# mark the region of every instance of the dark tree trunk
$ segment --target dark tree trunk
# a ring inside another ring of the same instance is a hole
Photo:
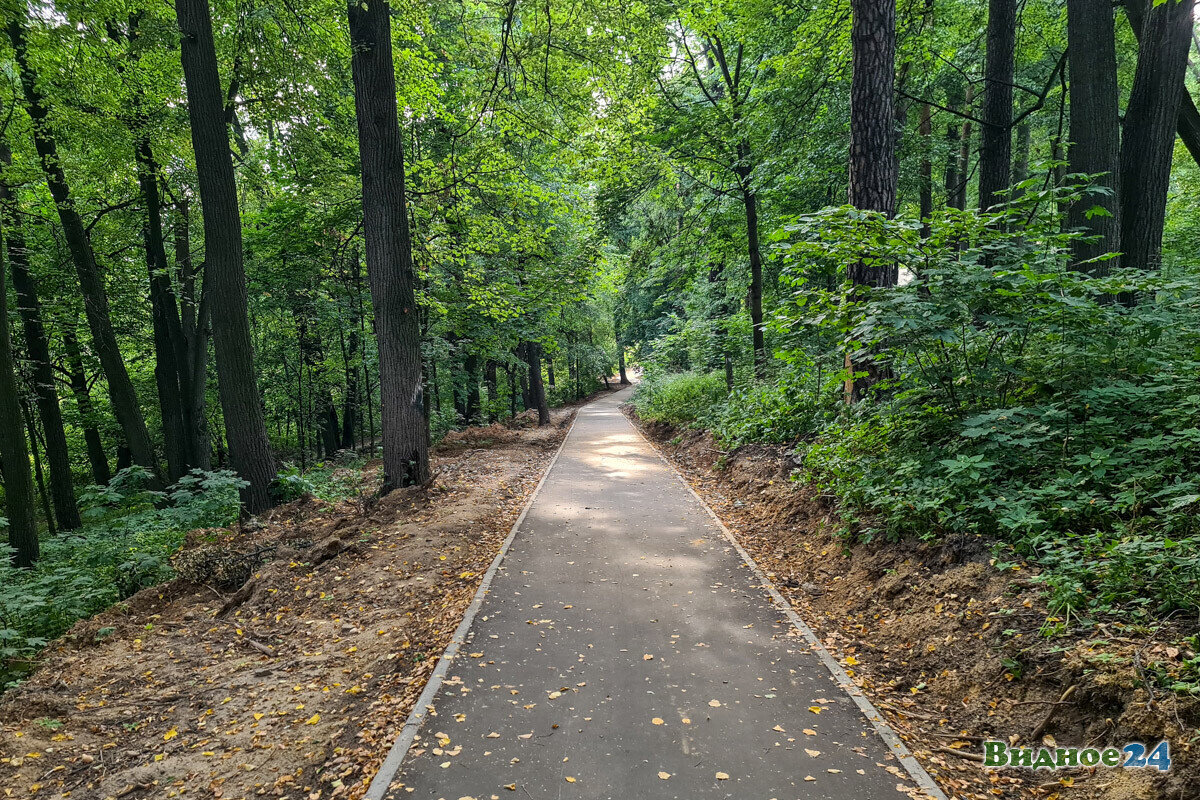
[[[197,298],[197,271],[193,267],[190,249],[190,217],[188,204],[185,197],[176,209],[173,232],[176,270],[180,287],[179,316],[186,349],[186,368],[190,376],[183,399],[188,449],[195,467],[207,471],[212,467],[211,446],[206,409],[209,323],[209,312],[202,285]],[[181,375],[181,387],[185,385]]]
[[[26,247],[15,198],[6,179],[0,179],[0,214],[6,237],[5,243],[10,264],[18,311],[22,321],[38,409],[46,439],[46,447],[54,509],[61,529],[70,530],[80,527],[81,521],[76,503],[69,452],[53,371],[49,346],[43,323],[37,285],[30,269]],[[11,166],[11,155],[6,141],[0,140],[0,163],[6,171]]]
[[[321,404],[322,408],[319,420],[322,446],[327,457],[335,455],[339,449],[339,429],[337,413],[329,389],[325,387],[321,394]]]
[[[895,213],[898,176],[895,141],[893,101],[895,42],[895,0],[852,0],[852,75],[850,116],[849,203],[856,208],[881,212],[890,217]],[[898,266],[870,266],[863,260],[849,265],[849,277],[857,292],[860,287],[889,287],[897,284]],[[856,369],[848,351],[845,357],[847,400],[857,399],[884,375],[871,358],[866,360],[866,379],[853,379]]]
[[[765,377],[767,360],[764,331],[764,323],[762,302],[763,292],[762,261],[760,247],[758,225],[758,205],[757,198],[749,183],[750,176],[748,171],[743,175],[739,172],[739,177],[742,182],[742,197],[747,223],[747,236],[751,278],[748,296],[748,303],[752,326],[752,338],[755,375],[760,379]],[[739,147],[739,157],[747,148]]]
[[[549,410],[542,378],[542,347],[539,342],[525,342],[524,350],[529,371],[530,405],[538,410],[538,427],[548,424],[550,420]]]
[[[12,550],[12,564],[20,568],[33,567],[40,554],[34,511],[35,506],[34,487],[29,464],[29,458],[23,426],[8,324],[7,291],[5,284],[6,271],[0,268],[0,464],[3,468],[6,510],[8,525],[8,543]]]
[[[618,359],[620,385],[630,385],[631,381],[627,378],[625,355],[625,350],[623,346],[618,343],[618,350],[619,354]]]
[[[1000,193],[1008,187],[1011,176],[1011,135],[1016,36],[1016,0],[989,0],[984,99],[981,135],[979,191],[980,210],[985,211],[1004,199]]]
[[[41,502],[43,515],[47,524],[47,531],[50,536],[54,536],[57,532],[55,520],[46,486],[39,449],[39,438],[32,410],[26,400],[22,400],[22,409],[28,436],[28,441],[33,463],[33,473],[36,484],[38,496]]]
[[[96,421],[96,413],[92,404],[88,383],[77,338],[73,330],[68,329],[64,335],[64,348],[67,358],[68,380],[79,411],[84,434],[85,444],[94,481],[99,485],[106,485],[111,479],[111,471]]]
[[[276,475],[257,387],[249,325],[246,280],[243,263],[241,225],[233,167],[209,10],[207,0],[176,0],[176,12],[181,35],[181,54],[205,234],[205,293],[210,300],[212,328],[221,403],[230,456],[235,470],[248,484],[241,494],[248,513],[257,514],[272,506],[271,485]]]
[[[515,418],[518,412],[517,406],[518,390],[516,375],[516,369],[509,365],[506,369],[506,374],[509,390],[510,418]]]
[[[933,210],[933,178],[931,106],[926,103],[921,105],[919,128],[919,132],[921,139],[921,160],[919,168],[919,209],[922,222],[922,236],[927,238],[930,234],[930,227],[929,220]]]
[[[1073,244],[1073,260],[1077,265],[1106,253],[1120,252],[1120,156],[1119,99],[1114,29],[1113,6],[1108,0],[1067,0],[1067,21],[1069,53],[1070,123],[1069,169],[1071,173],[1102,174],[1093,184],[1099,191],[1089,193],[1069,207],[1067,222],[1068,227],[1084,229],[1095,241],[1076,240]],[[1085,264],[1082,268],[1093,274],[1101,274],[1117,264],[1114,260],[1101,263]],[[1096,206],[1103,208],[1108,214],[1088,214]]]
[[[95,351],[106,377],[114,413],[123,431],[135,462],[148,469],[157,477],[159,469],[138,398],[113,331],[104,281],[85,227],[75,207],[57,149],[57,143],[49,124],[49,108],[28,63],[26,33],[21,22],[15,21],[9,24],[8,32],[21,74],[21,80],[32,121],[35,144],[63,229],[64,236],[76,270]]]
[[[358,367],[354,362],[358,349],[358,335],[357,330],[351,329],[349,336],[346,364],[346,385],[343,412],[341,440],[341,449],[353,449],[355,445],[355,433],[357,422],[359,398],[358,379]]]
[[[424,413],[421,343],[405,188],[403,144],[398,121],[388,2],[384,0],[367,3],[351,0],[348,6],[356,112],[362,168],[364,228],[368,274],[375,314],[379,353],[380,384],[384,445],[384,479],[381,491],[422,483],[429,479],[428,422]]]
[[[956,202],[959,179],[957,164],[960,133],[960,127],[954,123],[947,126],[946,137],[947,152],[944,175],[944,186],[945,204],[949,207],[954,207]]]
[[[1140,269],[1155,269],[1159,266],[1171,164],[1184,86],[1184,80],[1193,26],[1192,0],[1171,0],[1149,7],[1130,0],[1127,7],[1133,29],[1140,32],[1139,52],[1132,91],[1126,109],[1122,132],[1120,184],[1121,188],[1120,237],[1124,265]]]
[[[554,362],[552,358],[548,358],[546,361],[547,367],[547,374],[548,384],[551,389],[555,389],[556,385],[554,366]]]

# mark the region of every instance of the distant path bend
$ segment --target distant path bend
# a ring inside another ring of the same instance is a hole
[[[657,800],[703,798],[873,800],[941,795],[888,729],[881,735],[862,711],[872,709],[840,687],[790,610],[780,611],[758,576],[703,506],[617,408],[630,394],[628,389],[585,406],[512,542],[456,659],[390,789],[376,789],[386,798],[475,798]]]

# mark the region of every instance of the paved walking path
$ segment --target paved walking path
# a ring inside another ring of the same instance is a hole
[[[916,786],[895,755],[768,594],[707,512],[618,410],[627,390],[583,407],[561,453],[524,520],[436,700],[388,793],[387,798],[514,799],[577,798],[626,800],[724,798],[763,800],[904,798],[897,785]]]

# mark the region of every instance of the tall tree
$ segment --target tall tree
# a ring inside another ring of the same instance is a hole
[[[898,179],[898,165],[895,148],[894,86],[896,34],[896,0],[852,0],[851,13],[852,76],[850,106],[849,203],[859,209],[882,212],[890,217],[895,213]],[[897,285],[898,266],[869,264],[865,252],[862,259],[849,265],[847,274],[857,293],[858,287],[887,287]],[[878,365],[867,357],[865,378],[854,378],[857,369],[848,350],[845,356],[846,380],[846,396],[848,401],[861,397],[868,387],[884,377]]]
[[[83,296],[85,311],[95,351],[105,375],[114,413],[122,429],[133,460],[157,476],[159,468],[135,388],[130,378],[113,328],[104,280],[87,231],[77,210],[59,156],[57,142],[49,121],[49,105],[29,62],[27,34],[23,21],[15,20],[8,25],[8,35],[13,47],[29,114],[33,123],[33,137],[49,190],[54,201]]]
[[[989,9],[986,40],[985,80],[979,163],[979,197],[980,209],[986,211],[1002,199],[1000,193],[1010,185],[1012,153],[1011,133],[1017,20],[1016,16],[1017,0],[989,0]]]
[[[32,567],[39,557],[39,545],[34,515],[35,497],[17,387],[8,322],[7,291],[5,270],[0,268],[0,461],[3,471],[9,545],[12,549],[12,564],[24,568]],[[0,223],[0,237],[4,234]]]
[[[240,214],[227,123],[207,0],[176,0],[176,14],[181,35],[181,57],[186,88],[205,237],[205,293],[209,298],[218,382],[230,459],[235,470],[248,484],[241,494],[248,513],[260,513],[272,505],[271,485],[276,472],[265,425],[255,374],[253,348],[250,333]]]
[[[348,7],[354,90],[363,186],[362,198],[366,259],[378,340],[384,459],[384,479],[381,491],[422,483],[429,479],[428,422],[424,412],[420,326],[415,297],[415,279],[405,191],[403,142],[399,127],[389,8],[387,1],[350,0]]]
[[[61,530],[71,530],[79,527],[81,523],[75,496],[68,445],[54,377],[49,345],[42,317],[42,310],[36,281],[31,270],[15,197],[6,176],[0,176],[0,215],[6,235],[5,241],[16,297],[18,313],[21,317],[37,404],[45,436],[54,512]],[[11,154],[7,142],[0,138],[0,167],[7,171],[11,165]]]
[[[1094,183],[1096,189],[1071,206],[1068,212],[1068,226],[1086,230],[1095,241],[1076,240],[1073,245],[1073,258],[1077,264],[1120,249],[1120,141],[1116,52],[1112,3],[1107,0],[1067,0],[1070,96],[1070,143],[1068,157],[1071,173],[1102,174]],[[1113,265],[1111,261],[1085,267],[1092,273],[1100,272]],[[1103,211],[1093,212],[1097,206]]]
[[[1120,241],[1124,265],[1141,269],[1153,269],[1159,266],[1174,145],[1184,91],[1184,81],[1193,28],[1193,0],[1167,0],[1159,4],[1151,0],[1128,0],[1127,7],[1132,28],[1140,33],[1137,66],[1122,128],[1121,173]]]

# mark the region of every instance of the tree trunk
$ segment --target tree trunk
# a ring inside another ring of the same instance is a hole
[[[57,533],[55,519],[46,488],[41,459],[39,452],[39,438],[32,410],[27,402],[23,398],[21,402],[28,438],[28,444],[32,458],[37,493],[42,505],[43,515],[46,521],[48,534],[53,537]]]
[[[1172,0],[1150,7],[1131,0],[1127,5],[1131,27],[1140,33],[1139,52],[1132,91],[1126,109],[1122,132],[1120,184],[1121,188],[1120,237],[1124,265],[1140,269],[1157,269],[1159,265],[1172,157],[1184,90],[1184,80],[1193,27],[1192,0]]]
[[[76,502],[68,446],[54,378],[49,346],[42,319],[41,306],[36,283],[29,266],[28,256],[15,198],[5,178],[0,180],[0,214],[6,237],[5,243],[10,264],[18,311],[22,321],[38,408],[46,438],[46,447],[54,509],[61,529],[70,530],[80,527],[81,522]],[[6,141],[0,140],[0,163],[6,171],[11,165],[11,155]]]
[[[467,384],[465,394],[466,401],[465,406],[466,412],[465,416],[468,425],[478,424],[480,420],[481,401],[479,372],[479,354],[471,352],[466,358],[464,366]]]
[[[186,351],[185,365],[190,375],[183,401],[188,448],[194,467],[207,471],[212,467],[211,446],[206,409],[209,323],[209,312],[202,285],[197,298],[197,271],[193,267],[190,249],[190,218],[188,201],[184,197],[176,209],[173,232],[176,270],[180,287],[179,314]]]
[[[105,485],[112,479],[108,460],[96,422],[96,413],[92,404],[88,383],[77,338],[73,330],[69,329],[64,333],[64,349],[67,357],[68,379],[80,416],[88,456],[94,481],[98,485]]]
[[[496,407],[498,388],[498,380],[497,365],[495,361],[489,359],[486,363],[484,373],[485,386],[487,397],[487,410],[485,421],[488,425],[497,421],[497,407]]]
[[[1009,186],[1011,175],[1011,135],[1016,36],[1016,0],[989,0],[984,99],[981,136],[979,192],[980,210],[985,211],[1004,199],[1000,193]]]
[[[895,37],[895,0],[852,0],[852,74],[850,118],[849,203],[856,208],[882,212],[890,217],[895,211],[898,177],[895,143],[893,104]],[[856,295],[860,287],[887,287],[897,285],[898,266],[869,266],[861,260],[850,264],[848,271]],[[866,378],[854,379],[855,367],[847,350],[846,357],[848,400],[860,399],[868,387],[885,377],[871,358],[866,361]]]
[[[6,271],[0,268],[0,464],[3,468],[6,510],[8,525],[8,543],[12,550],[12,565],[21,568],[31,568],[38,559],[40,552],[34,513],[35,504],[34,489],[22,420],[8,322]]]
[[[249,484],[242,492],[242,500],[248,513],[257,514],[272,506],[271,485],[276,473],[257,387],[249,325],[246,280],[244,271],[240,215],[209,10],[207,0],[176,0],[176,12],[181,35],[181,53],[205,234],[205,294],[210,298],[212,327],[220,396],[230,458],[235,470]]]
[[[927,238],[930,234],[930,225],[929,221],[933,210],[933,179],[931,107],[927,102],[921,105],[919,129],[921,140],[921,160],[919,168],[919,200],[920,218],[922,222],[922,236]]]
[[[957,181],[953,201],[948,200],[948,204],[959,209],[965,209],[968,185],[970,180],[970,159],[972,136],[972,125],[971,120],[967,119],[963,121],[957,161]],[[965,94],[964,109],[970,114],[974,97],[974,84],[968,84]]]
[[[742,183],[742,198],[746,216],[748,251],[751,277],[748,300],[752,326],[752,338],[755,375],[761,380],[766,374],[767,355],[765,345],[763,309],[762,305],[763,289],[762,264],[758,226],[758,204],[756,194],[749,185],[750,175],[747,169],[744,175],[739,172],[739,177]],[[739,159],[747,148],[739,145]]]
[[[538,412],[538,423],[539,427],[546,425],[550,420],[549,410],[542,378],[542,347],[540,343],[531,341],[524,344],[524,350],[529,371],[530,401],[531,407],[536,407]]]
[[[8,28],[32,122],[35,145],[63,228],[64,237],[76,270],[95,352],[105,374],[114,413],[123,431],[135,462],[149,470],[157,479],[159,469],[135,389],[129,375],[113,330],[104,281],[85,227],[75,207],[57,149],[57,143],[49,124],[49,108],[28,63],[26,33],[21,21],[13,21]]]
[[[384,493],[394,488],[424,483],[429,478],[428,423],[423,410],[421,341],[406,201],[403,146],[398,120],[389,5],[385,0],[367,3],[351,0],[348,6],[356,112],[362,168],[364,228],[368,274],[375,314],[379,353],[380,384],[384,445]]]
[[[623,345],[618,344],[618,360],[620,384],[623,385],[629,385],[632,383],[627,376],[625,354],[625,349]]]
[[[1067,0],[1069,61],[1070,121],[1069,172],[1092,174],[1104,173],[1092,183],[1099,191],[1088,193],[1070,206],[1067,221],[1069,228],[1083,228],[1094,241],[1074,240],[1072,247],[1074,263],[1094,275],[1103,274],[1116,265],[1116,261],[1088,264],[1082,263],[1106,253],[1120,252],[1120,153],[1119,98],[1114,30],[1113,5],[1107,0]],[[1091,214],[1094,207],[1101,207],[1105,213]]]
[[[341,449],[353,449],[355,445],[355,431],[357,423],[359,397],[357,364],[353,363],[358,349],[358,335],[357,330],[351,329],[349,336],[346,363],[346,385],[343,409],[341,444]]]

